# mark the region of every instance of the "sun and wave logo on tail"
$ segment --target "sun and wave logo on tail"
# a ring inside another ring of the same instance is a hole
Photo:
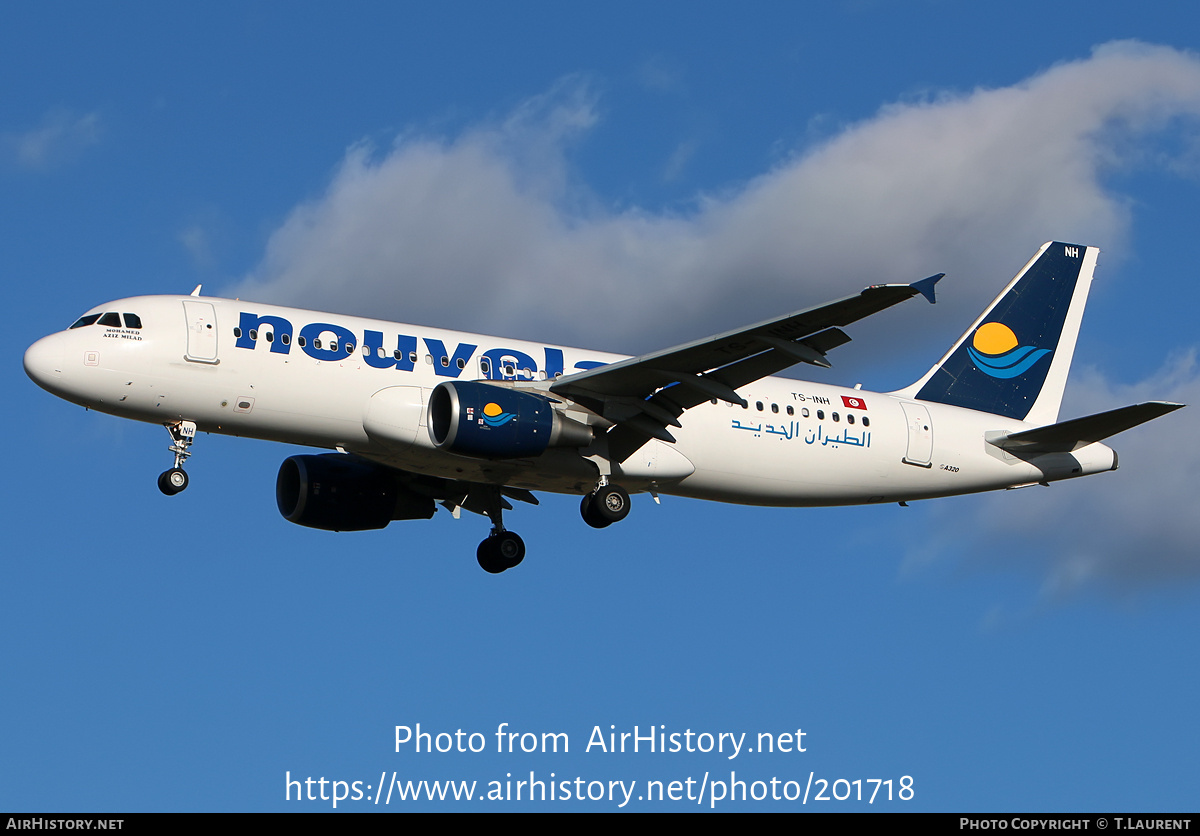
[[[1040,349],[1033,346],[1022,346],[1011,328],[999,322],[989,322],[976,329],[971,344],[967,347],[969,355],[977,368],[990,377],[1004,379],[1016,377],[1026,372],[1044,357],[1052,353],[1050,349]]]
[[[482,411],[481,420],[491,427],[497,427],[505,425],[516,417],[514,413],[506,412],[497,404],[493,402],[489,402],[483,407]]]

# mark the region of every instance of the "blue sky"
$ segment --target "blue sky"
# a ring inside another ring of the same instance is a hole
[[[1121,471],[1048,488],[883,508],[766,510],[637,497],[629,520],[598,533],[581,523],[574,498],[548,496],[505,517],[530,548],[520,570],[486,577],[473,560],[483,518],[395,523],[385,531],[339,535],[291,526],[274,509],[275,471],[297,448],[206,435],[196,442],[187,493],[167,500],[154,485],[169,461],[167,433],[57,402],[22,374],[24,347],[105,300],[146,293],[208,292],[628,352],[656,349],[887,282],[945,272],[937,307],[910,304],[858,325],[821,380],[888,390],[917,378],[1045,239],[1073,240],[1103,249],[1063,414],[1067,418],[1152,398],[1198,402],[1193,245],[1200,193],[1200,22],[1187,5],[853,3],[808,12],[795,5],[446,3],[422,12],[391,4],[11,5],[0,33],[0,274],[19,314],[3,384],[10,402],[0,650],[0,808],[40,810],[327,810],[330,802],[285,802],[285,775],[376,784],[382,771],[417,780],[601,780],[709,780],[914,779],[915,798],[885,810],[1176,810],[1194,807],[1197,681],[1191,647],[1197,621],[1200,463],[1191,408],[1116,439]],[[806,733],[806,753],[585,753],[591,731],[663,725],[669,732]],[[483,733],[491,746],[480,754],[395,752],[395,725]],[[567,733],[569,754],[496,754],[494,732],[502,722],[515,731]],[[545,802],[543,809],[615,810],[610,801]],[[692,804],[634,802],[626,810],[696,809]],[[799,805],[765,800],[718,809],[790,809]],[[865,803],[830,801],[814,809],[870,809]]]

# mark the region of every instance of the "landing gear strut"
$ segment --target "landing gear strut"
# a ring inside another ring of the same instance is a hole
[[[181,421],[175,424],[168,424],[164,425],[170,434],[173,442],[169,449],[175,456],[175,466],[158,476],[158,487],[163,494],[171,496],[181,492],[188,486],[189,481],[187,473],[183,470],[182,465],[190,455],[189,448],[194,440],[197,427],[193,421]]]
[[[522,539],[514,532],[506,530],[503,525],[502,516],[505,503],[498,488],[490,488],[485,498],[487,515],[494,525],[490,534],[477,548],[477,560],[481,568],[492,574],[497,574],[520,564],[525,556],[525,545]]]
[[[630,511],[630,498],[627,492],[619,486],[611,484],[604,479],[592,493],[583,496],[580,508],[582,517],[587,524],[595,528],[602,528],[624,519]]]

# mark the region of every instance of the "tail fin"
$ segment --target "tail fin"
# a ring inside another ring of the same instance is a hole
[[[903,394],[923,400],[967,408],[1043,425],[1056,421],[1099,249],[1051,241],[1043,246],[943,358]]]

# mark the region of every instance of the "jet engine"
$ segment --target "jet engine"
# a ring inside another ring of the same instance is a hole
[[[428,427],[431,439],[436,447],[456,454],[487,459],[501,459],[537,456],[550,447],[585,447],[593,441],[593,428],[563,415],[553,407],[550,399],[533,393],[471,381],[443,382],[433,390],[429,401]]]
[[[292,456],[283,462],[277,475],[276,493],[277,505],[284,518],[299,525],[331,531],[355,531],[384,528],[392,520],[431,518],[436,510],[433,499],[406,489],[393,470],[353,456],[334,454]]]

